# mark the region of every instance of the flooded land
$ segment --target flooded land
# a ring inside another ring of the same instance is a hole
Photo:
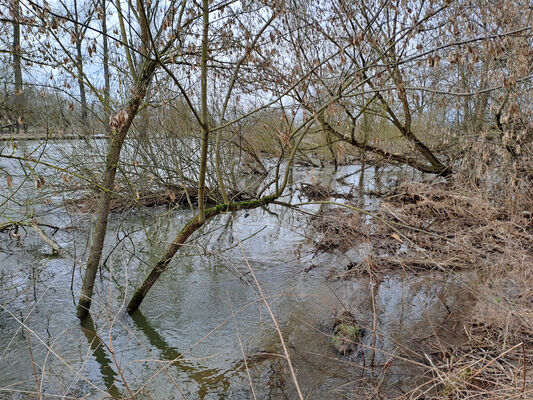
[[[370,1],[248,0],[0,0],[0,400],[249,400],[533,400],[533,0],[374,0]]]
[[[36,221],[55,228],[42,227],[61,248],[60,256],[29,226],[3,232],[1,260],[2,291],[0,388],[14,398],[31,398],[37,387],[46,395],[90,398],[125,397],[131,390],[147,398],[252,398],[295,398],[295,386],[288,373],[278,333],[263,303],[268,302],[291,355],[299,386],[312,398],[349,398],[375,389],[390,396],[436,390],[427,384],[444,348],[459,345],[468,339],[464,327],[476,303],[476,270],[461,268],[414,267],[410,265],[384,267],[380,257],[388,260],[416,253],[413,242],[389,232],[381,240],[377,228],[383,193],[401,185],[408,172],[400,168],[367,168],[362,178],[359,165],[349,165],[338,169],[295,166],[292,173],[298,184],[291,187],[284,202],[305,202],[309,185],[328,182],[328,190],[341,199],[324,198],[357,205],[370,214],[339,212],[331,204],[308,204],[297,210],[280,205],[223,214],[204,227],[195,240],[171,263],[141,307],[131,317],[123,310],[131,293],[169,241],[192,214],[186,207],[144,207],[110,215],[104,263],[97,279],[98,286],[92,318],[80,325],[75,310],[93,214],[62,207],[65,199],[52,193],[49,204],[35,205]],[[357,227],[345,237],[338,237],[325,216],[332,218],[357,218]],[[36,187],[23,184],[24,174],[16,163],[4,163],[18,185],[31,196]],[[396,243],[383,250],[386,239]],[[55,142],[46,154],[54,154]]]

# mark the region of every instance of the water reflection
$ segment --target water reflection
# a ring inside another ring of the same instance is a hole
[[[100,371],[108,392],[113,398],[122,398],[121,393],[115,384],[118,375],[112,368],[112,362],[107,355],[105,350],[106,346],[97,333],[95,327],[94,322],[90,314],[85,319],[81,321],[81,328],[89,344],[95,358],[99,365]]]
[[[341,262],[345,254],[317,254],[308,236],[309,217],[287,208],[272,205],[268,208],[221,215],[205,227],[198,240],[185,249],[188,254],[203,253],[202,257],[187,257],[183,253],[162,277],[143,305],[146,317],[138,310],[133,316],[130,328],[149,341],[148,351],[156,350],[156,372],[161,364],[169,366],[164,377],[150,388],[150,397],[166,399],[178,394],[175,386],[183,387],[184,398],[250,398],[250,391],[240,349],[232,326],[224,326],[195,348],[195,359],[187,350],[230,314],[229,306],[223,302],[229,292],[235,309],[256,300],[255,294],[241,277],[249,272],[241,252],[241,243],[265,292],[269,295],[292,353],[302,388],[314,398],[339,398],[338,388],[350,384],[350,390],[363,385],[361,370],[388,363],[389,356],[379,350],[397,354],[396,345],[428,334],[428,314],[437,326],[448,313],[439,298],[451,306],[464,303],[455,291],[432,293],[434,287],[444,288],[444,282],[439,277],[425,285],[413,281],[405,282],[397,277],[384,277],[383,282],[373,288],[363,279],[327,281],[328,272],[343,273],[346,265]],[[111,216],[109,230],[120,234],[108,236],[105,250],[108,269],[102,271],[105,278],[100,282],[102,303],[117,305],[128,288],[122,278],[127,276],[132,286],[146,271],[190,215],[184,210],[151,209]],[[284,359],[265,359],[260,355],[280,352],[277,335],[261,310],[251,308],[239,315],[237,323],[259,398],[292,398],[290,382],[284,383],[286,375]],[[354,165],[341,167],[336,174],[331,167],[315,170],[298,166],[292,168],[290,178],[295,184],[283,201],[306,201],[298,189],[299,182],[310,182],[314,175],[319,181],[332,183],[331,189],[337,192],[358,194],[353,201],[362,208],[372,209],[378,202],[367,194],[369,190],[380,191],[399,175],[398,171],[382,170]],[[88,363],[86,373],[95,384],[104,386],[112,397],[121,397],[122,381],[94,325],[105,326],[106,321],[87,319],[82,326],[85,338],[80,335],[79,353],[71,352],[70,359],[79,361],[89,346],[98,364]],[[360,352],[367,361],[342,359],[335,354],[331,342],[331,325],[339,304],[328,284],[368,332],[378,331],[375,341],[370,333],[363,337],[363,344],[379,348],[374,358],[369,350]],[[155,370],[137,360],[146,360],[147,349],[130,339],[129,332],[119,332],[118,327],[113,333],[114,346],[128,362],[128,384],[134,386],[150,380]],[[57,291],[55,299],[49,293],[36,310],[43,315],[57,308],[57,301],[70,292],[71,274],[54,286]],[[74,323],[72,308],[67,307],[51,314],[51,337]],[[65,247],[79,250],[87,238],[86,232],[60,231],[56,237]],[[384,384],[404,380],[410,382],[406,367],[396,363],[385,371]],[[43,268],[38,290],[42,293],[49,277],[57,276],[60,260],[53,259]],[[8,380],[0,375],[0,386],[12,384],[17,379],[31,381],[32,376],[25,363]],[[0,270],[13,271],[24,259],[19,253],[0,260]],[[71,220],[58,212],[59,226],[91,226],[87,219],[76,216]],[[324,204],[304,207],[311,215],[327,208]],[[72,343],[61,339],[66,353],[73,348]],[[50,221],[52,214],[43,212],[43,221]],[[111,272],[120,279],[108,281]],[[26,349],[22,341],[15,350]],[[7,334],[7,329],[0,325],[0,332]],[[360,243],[354,243],[352,249],[359,249]],[[25,251],[30,253],[27,239]],[[43,257],[34,251],[39,261]]]
[[[234,368],[230,368],[224,371],[216,368],[209,368],[203,367],[185,359],[183,355],[176,349],[167,343],[163,336],[154,329],[139,309],[131,315],[135,324],[144,334],[152,346],[159,350],[161,358],[172,363],[177,369],[198,384],[197,395],[199,399],[204,399],[208,393],[223,393],[229,390],[230,384],[229,373],[234,372],[238,365]],[[220,398],[226,398],[222,394]]]

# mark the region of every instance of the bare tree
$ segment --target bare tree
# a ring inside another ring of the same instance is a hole
[[[25,99],[23,91],[23,82],[21,60],[21,56],[22,52],[21,45],[20,18],[20,7],[19,0],[10,0],[10,14],[12,18],[13,30],[13,57],[14,85],[15,92],[14,93],[14,114],[17,133],[18,133],[21,127],[25,131],[24,116],[24,105]]]

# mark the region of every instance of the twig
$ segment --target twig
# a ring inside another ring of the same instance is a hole
[[[280,339],[283,350],[285,354],[285,358],[288,364],[292,379],[297,391],[300,400],[304,400],[304,398],[297,379],[292,363],[289,352],[282,334],[280,327],[264,294],[261,286],[244,252],[244,250],[241,246],[241,253],[249,269],[251,275],[258,289],[261,299],[267,310],[274,324],[276,330]]]

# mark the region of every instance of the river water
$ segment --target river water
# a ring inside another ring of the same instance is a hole
[[[346,270],[345,254],[317,253],[308,229],[310,216],[325,206],[309,205],[303,208],[308,215],[279,206],[222,215],[209,222],[195,240],[180,253],[148,294],[139,311],[131,317],[123,309],[131,294],[169,242],[192,214],[186,209],[169,211],[163,207],[111,215],[104,254],[104,265],[98,278],[92,318],[81,327],[75,309],[94,216],[69,212],[60,206],[66,194],[51,190],[44,205],[34,184],[35,176],[46,176],[47,183],[62,174],[42,165],[33,170],[13,159],[0,159],[2,171],[11,175],[10,187],[2,183],[4,221],[29,212],[40,222],[63,228],[55,232],[43,227],[66,252],[62,257],[55,256],[31,229],[0,233],[0,398],[38,398],[36,392],[45,394],[43,398],[101,398],[134,396],[141,399],[201,399],[296,398],[296,391],[284,359],[279,336],[262,301],[267,301],[286,341],[294,365],[298,383],[306,398],[326,399],[355,398],[374,391],[394,396],[413,389],[428,371],[420,343],[437,332],[452,339],[462,312],[469,303],[469,296],[462,283],[466,276],[432,273],[418,275],[398,271],[375,278],[330,279]],[[347,356],[337,353],[331,338],[335,318],[346,309],[353,314],[363,331],[358,351]],[[314,179],[332,183],[334,191],[343,192],[358,189],[359,174],[352,175],[342,185],[333,179],[357,171],[360,166],[344,166],[337,173],[328,168],[294,167],[294,180],[298,182]],[[377,173],[373,168],[366,170],[364,189],[381,189],[407,173],[397,168]],[[41,160],[59,162],[60,149],[69,145],[58,142],[49,145]],[[368,243],[354,242],[351,254],[364,259]],[[376,199],[362,195],[357,204],[371,210],[379,206]],[[8,154],[22,155],[32,151],[37,145],[28,143]],[[295,188],[284,200],[298,201],[303,195]]]

